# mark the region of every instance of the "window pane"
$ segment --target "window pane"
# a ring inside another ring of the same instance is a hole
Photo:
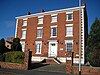
[[[52,16],[52,22],[57,22],[57,16]]]
[[[36,45],[36,53],[41,53],[41,44],[39,43],[37,44]]]
[[[22,30],[22,38],[24,38],[25,40],[26,34],[26,30]]]
[[[66,51],[72,51],[72,43],[67,43],[66,46]]]
[[[56,27],[55,27],[51,29],[51,36],[56,36],[56,29],[57,31]]]
[[[66,20],[72,20],[73,17],[72,14],[67,14],[66,18],[68,19]]]
[[[42,24],[43,22],[43,16],[42,18],[38,18],[38,23]]]
[[[23,26],[27,26],[27,20],[23,20]]]
[[[42,37],[42,29],[38,29],[37,32],[37,37]]]
[[[67,26],[66,29],[66,35],[68,36],[72,36],[73,34],[73,27],[71,26]]]

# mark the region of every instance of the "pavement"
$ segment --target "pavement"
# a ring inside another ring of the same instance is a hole
[[[71,74],[65,74],[65,70],[66,66],[65,64],[36,64],[38,63],[34,64],[31,66],[31,70],[20,70],[12,69],[8,69],[0,68],[0,75],[73,75]]]

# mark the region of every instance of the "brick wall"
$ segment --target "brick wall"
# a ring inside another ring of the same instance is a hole
[[[85,66],[81,66],[81,74],[87,75],[85,74],[90,75],[100,75],[100,67],[95,67]],[[69,74],[79,74],[79,69],[77,64],[77,66],[73,65],[72,64],[72,60],[66,60],[66,73]],[[67,57],[72,56],[72,53],[69,53],[68,55],[67,53]]]
[[[78,49],[79,45],[77,42],[78,42],[79,32],[78,27],[79,29],[79,15],[78,17],[79,11],[77,10],[75,11],[73,11],[73,21],[66,21],[66,12],[56,12],[57,15],[58,13],[57,18],[57,22],[53,22],[52,24],[51,19],[51,14],[44,14],[43,20],[43,24],[38,24],[38,16],[28,18],[28,22],[27,26],[21,26],[23,25],[22,21],[23,23],[23,19],[19,19],[18,22],[17,37],[18,37],[22,40],[20,41],[25,41],[26,44],[25,49],[26,50],[30,49],[31,51],[32,49],[32,55],[35,56],[48,56],[48,40],[58,40],[58,56],[61,57],[65,57],[66,49],[65,40],[72,40],[74,41],[73,45],[74,43],[73,48],[73,52],[74,50],[76,55],[78,53]],[[73,37],[66,37],[66,24],[73,24]],[[42,45],[42,53],[38,55],[35,50],[36,48],[35,41],[37,40],[41,40],[43,44]],[[54,26],[57,25],[57,37],[55,38],[50,38],[51,28],[50,26]],[[43,34],[42,38],[37,38],[37,27],[43,27]],[[22,29],[23,29],[26,28],[27,30],[26,35],[26,39],[21,39],[22,35]],[[60,48],[63,48],[63,50],[60,50]]]
[[[5,68],[14,69],[27,70],[30,68],[31,64],[31,51],[26,51],[25,53],[24,64],[13,63],[5,62],[0,62],[0,68]]]

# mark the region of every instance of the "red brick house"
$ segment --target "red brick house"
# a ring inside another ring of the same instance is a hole
[[[32,60],[35,61],[41,61],[50,57],[55,58],[62,62],[66,62],[66,52],[71,51],[75,52],[74,53],[74,63],[78,63],[79,49],[79,35],[81,35],[81,47],[82,59],[81,63],[84,64],[85,58],[84,59],[85,51],[85,43],[88,31],[87,30],[87,19],[86,8],[85,4],[82,4],[81,9],[82,7],[81,18],[81,34],[79,34],[79,7],[68,8],[66,9],[56,10],[52,11],[44,12],[33,14],[28,13],[27,15],[16,17],[16,28],[15,37],[19,37],[21,40],[22,47],[23,51],[30,49],[32,52]]]

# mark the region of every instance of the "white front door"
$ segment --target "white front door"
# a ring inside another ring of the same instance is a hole
[[[51,57],[57,57],[57,42],[49,42],[49,51],[48,56]]]

